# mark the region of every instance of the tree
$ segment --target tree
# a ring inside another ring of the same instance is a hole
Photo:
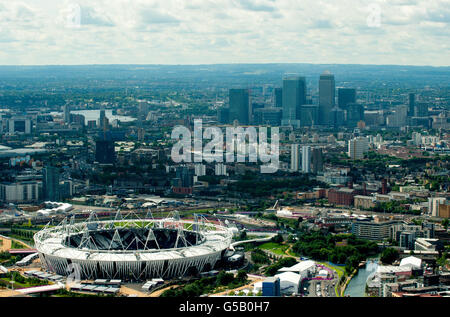
[[[239,282],[239,283],[247,281],[247,274],[245,270],[239,270],[237,275],[236,278],[237,282]]]
[[[272,237],[271,241],[277,243],[282,243],[284,240],[281,234],[278,233],[276,236]]]
[[[386,248],[381,254],[380,259],[383,263],[387,264],[391,264],[396,260],[399,258],[399,253],[396,249],[392,248]]]
[[[444,218],[446,219],[443,219],[441,223],[447,231],[449,223],[450,222],[448,218]]]
[[[230,284],[233,280],[234,279],[234,275],[230,273],[226,273],[225,271],[220,271],[218,275],[217,274],[217,278],[216,282],[217,286],[221,286]]]
[[[246,240],[247,238],[247,233],[246,231],[242,231],[239,236],[239,240]]]
[[[445,267],[446,263],[447,263],[447,259],[448,253],[446,252],[444,252],[441,257],[436,260],[436,263],[440,266]]]

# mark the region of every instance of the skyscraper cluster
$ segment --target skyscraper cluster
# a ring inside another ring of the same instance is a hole
[[[335,77],[328,70],[319,76],[319,96],[317,104],[313,104],[311,99],[307,100],[307,87],[305,77],[294,74],[286,74],[283,78],[282,87],[273,88],[272,100],[271,104],[265,107],[260,103],[252,103],[249,89],[229,89],[229,107],[219,107],[217,114],[219,122],[225,124],[237,123],[242,125],[251,124],[262,124],[291,126],[295,128],[314,126],[318,125],[337,128],[343,126],[351,128],[357,127],[359,122],[364,121],[364,109],[363,105],[356,103],[356,88],[337,88],[337,104],[336,97]],[[413,111],[418,111],[416,106]]]

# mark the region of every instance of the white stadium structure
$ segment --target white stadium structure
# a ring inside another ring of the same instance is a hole
[[[35,244],[42,264],[47,270],[57,274],[76,276],[78,272],[80,279],[94,279],[101,278],[131,280],[143,280],[154,277],[163,278],[181,277],[186,275],[213,269],[216,262],[220,260],[230,246],[232,238],[232,231],[227,227],[209,222],[204,218],[196,216],[194,220],[180,220],[178,214],[171,218],[159,219],[122,219],[119,212],[114,220],[100,221],[93,212],[87,221],[76,223],[73,216],[70,220],[66,218],[61,224],[55,227],[46,227],[34,235]]]

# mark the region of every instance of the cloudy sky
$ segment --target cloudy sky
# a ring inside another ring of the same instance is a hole
[[[93,64],[200,64],[223,63],[276,63],[280,62],[423,65],[450,66],[450,0],[75,0],[0,0],[0,65]]]

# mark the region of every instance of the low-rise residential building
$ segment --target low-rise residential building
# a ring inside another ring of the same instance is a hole
[[[374,207],[375,207],[375,201],[376,201],[374,197],[370,196],[357,195],[355,196],[354,197],[354,207],[360,209],[370,209]]]

